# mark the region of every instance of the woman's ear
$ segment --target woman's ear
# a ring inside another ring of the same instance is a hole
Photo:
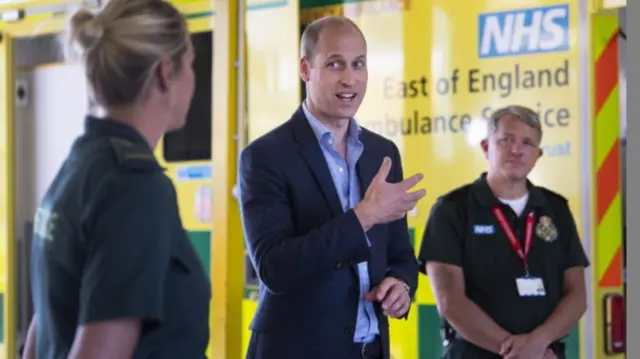
[[[160,92],[164,93],[168,91],[170,81],[173,76],[174,70],[172,61],[168,57],[164,57],[156,68],[155,76],[157,81]]]

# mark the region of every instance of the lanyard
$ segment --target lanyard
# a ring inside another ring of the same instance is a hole
[[[530,250],[532,242],[534,221],[534,213],[530,212],[527,216],[526,220],[525,243],[524,251],[506,218],[502,210],[499,206],[495,206],[493,209],[494,214],[503,230],[512,247],[523,262],[526,276],[529,276],[529,270],[527,256]]]

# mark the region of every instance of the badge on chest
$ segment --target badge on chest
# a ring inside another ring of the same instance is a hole
[[[533,226],[535,218],[535,214],[531,212],[527,215],[525,232],[524,249],[520,244],[513,230],[506,219],[499,206],[495,206],[493,210],[496,217],[499,223],[503,229],[508,240],[515,252],[522,261],[524,266],[525,276],[517,278],[516,283],[520,297],[543,296],[547,295],[542,278],[530,276],[527,256],[531,248],[533,233]]]
[[[539,296],[545,296],[546,294],[545,288],[542,279],[537,277],[525,276],[516,279],[517,288],[520,296],[522,297]]]

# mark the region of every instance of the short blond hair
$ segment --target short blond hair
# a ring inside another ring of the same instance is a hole
[[[488,121],[487,137],[496,132],[500,121],[503,118],[510,115],[518,118],[523,122],[537,131],[541,140],[543,133],[541,123],[538,114],[528,107],[517,105],[509,105],[493,112]]]
[[[158,65],[168,55],[177,69],[181,68],[183,55],[188,48],[189,34],[186,22],[182,14],[170,3],[160,0],[111,0],[96,14],[86,8],[79,9],[71,18],[66,38],[67,57],[79,57],[83,62],[92,98],[98,105],[108,108],[130,105],[136,102],[145,91]]]

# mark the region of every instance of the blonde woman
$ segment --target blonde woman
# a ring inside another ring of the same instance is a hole
[[[192,68],[194,53],[184,17],[169,3],[159,0],[111,0],[96,15],[87,10],[79,10],[70,21],[69,44],[80,52],[93,98],[108,114],[103,118],[87,116],[85,133],[78,138],[37,210],[33,243],[31,281],[35,314],[30,326],[24,354],[25,358],[50,359],[64,358],[77,359],[161,358],[204,359],[208,340],[208,310],[211,293],[208,279],[182,228],[174,188],[153,155],[157,142],[166,132],[183,127],[194,90],[194,74]]]

